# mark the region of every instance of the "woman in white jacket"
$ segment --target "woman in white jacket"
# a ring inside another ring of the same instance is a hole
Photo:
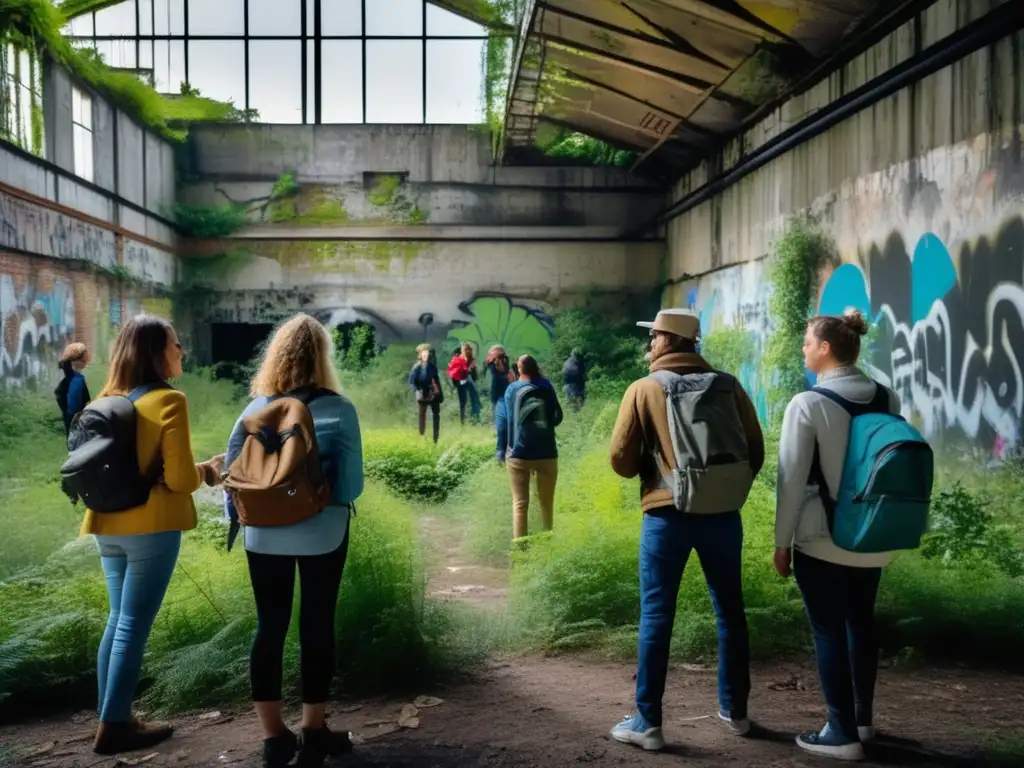
[[[809,390],[798,395],[788,405],[783,420],[778,466],[775,568],[785,578],[792,569],[803,597],[812,632],[821,685],[828,712],[828,722],[821,731],[801,734],[796,744],[809,752],[847,760],[863,760],[863,743],[874,737],[872,708],[878,663],[878,642],[874,610],[882,569],[891,561],[891,553],[859,554],[840,549],[833,542],[815,477],[822,477],[833,498],[841,479],[851,420],[845,407],[820,394]],[[862,406],[872,403],[897,414],[901,407],[897,395],[873,381],[856,366],[867,324],[859,311],[848,311],[843,317],[821,316],[810,319],[803,346],[806,368],[817,375],[817,387],[828,389],[851,403]]]

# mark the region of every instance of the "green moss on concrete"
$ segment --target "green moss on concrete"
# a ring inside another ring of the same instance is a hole
[[[396,175],[384,175],[377,178],[375,185],[370,191],[367,196],[370,203],[377,207],[391,207],[395,202],[398,197],[402,182],[401,178]]]
[[[396,261],[400,268],[402,277],[406,274],[409,266],[422,252],[423,244],[415,242],[371,241],[293,241],[284,243],[260,243],[260,253],[286,267],[303,267],[315,272],[339,274],[356,274],[362,272],[393,274]]]

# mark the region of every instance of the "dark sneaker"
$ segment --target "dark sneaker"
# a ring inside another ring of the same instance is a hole
[[[839,760],[852,761],[862,761],[865,757],[864,747],[860,740],[851,741],[843,737],[833,730],[830,725],[826,725],[820,732],[810,732],[802,734],[796,738],[796,742],[799,747],[811,753]]]
[[[283,768],[288,765],[295,756],[298,749],[298,740],[295,734],[289,730],[283,734],[275,737],[265,739],[263,743],[263,768]]]
[[[111,723],[101,722],[98,727],[93,749],[96,754],[105,755],[112,755],[148,749],[168,739],[173,735],[174,729],[170,725],[162,724],[148,725],[134,717],[132,721],[119,723]]]
[[[353,746],[349,732],[333,732],[325,725],[318,729],[311,729],[303,728],[296,768],[321,768],[327,757],[337,757],[352,752]]]

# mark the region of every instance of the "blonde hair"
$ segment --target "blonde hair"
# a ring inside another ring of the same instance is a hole
[[[250,392],[253,397],[282,395],[309,386],[340,392],[340,385],[333,363],[333,342],[330,334],[325,327],[311,316],[301,313],[286,322],[277,329],[266,348],[260,367],[252,381]]]
[[[861,348],[861,337],[865,336],[869,330],[867,321],[859,310],[851,308],[845,311],[842,316],[819,315],[810,319],[808,325],[815,337],[821,342],[828,342],[832,354],[840,364],[853,364],[859,359]]]
[[[468,362],[473,362],[475,359],[475,349],[472,343],[468,342],[464,342],[461,347],[461,352]]]
[[[84,343],[78,342],[72,342],[66,346],[58,362],[65,363],[82,361],[87,363],[89,360],[89,354],[88,349]]]

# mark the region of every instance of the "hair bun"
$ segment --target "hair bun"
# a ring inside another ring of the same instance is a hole
[[[860,309],[850,308],[844,312],[842,319],[844,326],[859,336],[865,336],[869,330],[867,321]]]

